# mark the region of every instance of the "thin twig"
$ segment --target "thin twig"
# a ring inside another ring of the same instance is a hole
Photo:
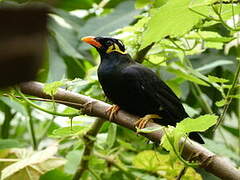
[[[38,145],[35,134],[34,125],[32,124],[34,124],[31,112],[31,107],[28,105],[26,105],[27,114],[28,114],[29,129],[32,141],[33,150],[37,150],[38,149]]]
[[[59,116],[68,117],[72,117],[79,116],[79,113],[74,113],[70,114],[70,113],[68,114],[56,112],[51,111],[47,109],[42,108],[42,107],[35,104],[30,101],[17,87],[16,90],[18,93],[22,98],[27,103],[31,106],[37,109],[50,114]]]
[[[219,117],[217,122],[213,130],[214,132],[222,122],[223,121],[227,111],[232,100],[232,97],[231,96],[238,81],[238,80],[240,73],[240,62],[238,59],[238,64],[235,75],[234,74],[234,79],[231,87],[228,91],[226,97],[226,103],[223,108],[223,111]]]

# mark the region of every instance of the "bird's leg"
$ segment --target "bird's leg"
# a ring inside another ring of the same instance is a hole
[[[113,105],[107,109],[106,112],[108,115],[109,113],[109,120],[112,121],[115,117],[117,113],[120,109],[121,108],[117,105]]]
[[[145,127],[148,122],[153,120],[154,119],[161,119],[161,117],[159,115],[155,114],[150,114],[146,115],[143,117],[139,119],[135,122],[135,127],[140,129],[145,128]]]

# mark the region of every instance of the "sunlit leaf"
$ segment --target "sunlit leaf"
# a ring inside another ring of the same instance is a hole
[[[83,126],[74,126],[70,127],[65,127],[57,129],[55,129],[52,133],[53,136],[60,136],[58,137],[71,136],[78,135],[82,134],[87,131],[88,128]]]
[[[109,148],[113,147],[114,143],[115,143],[117,130],[117,125],[112,123],[111,123],[108,129],[107,144]]]
[[[215,106],[222,107],[228,102],[224,99],[223,99],[219,101],[218,100],[215,104],[217,105]]]
[[[199,15],[189,10],[189,5],[191,1],[191,0],[170,0],[165,4],[157,9],[153,9],[151,12],[151,18],[149,22],[147,30],[143,33],[143,41],[141,47],[142,49],[153,42],[156,42],[167,36],[175,37],[184,35],[186,33],[191,30],[193,26],[197,24],[202,17]],[[198,10],[206,13],[204,7],[200,7]]]
[[[137,128],[137,132],[140,133],[152,133],[152,132],[161,130],[163,127],[159,126],[152,126],[150,127],[146,127],[141,129]]]
[[[178,123],[177,122],[176,129],[177,131],[181,131],[186,133],[193,132],[202,132],[206,130],[215,124],[217,121],[218,116],[214,115],[207,114],[194,119],[192,118],[187,118]]]
[[[44,93],[48,94],[48,95],[52,96],[56,94],[58,89],[59,88],[64,85],[64,83],[60,81],[53,81],[55,82],[45,84],[43,89]]]
[[[210,82],[223,83],[225,83],[229,81],[229,80],[222,78],[217,77],[209,75],[208,74],[208,78]]]

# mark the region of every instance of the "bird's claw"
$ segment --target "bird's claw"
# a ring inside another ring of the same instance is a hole
[[[155,114],[149,114],[147,115],[146,115],[143,117],[137,120],[134,124],[136,128],[141,129],[145,128],[147,123],[153,120],[154,119],[161,119],[161,117],[159,115]]]
[[[109,121],[112,121],[115,117],[117,113],[120,109],[120,107],[116,105],[113,105],[107,109],[106,112],[108,115],[109,113]]]

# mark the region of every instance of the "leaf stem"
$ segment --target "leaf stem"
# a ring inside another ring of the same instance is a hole
[[[203,92],[202,91],[198,85],[194,83],[190,83],[192,84],[193,93],[195,97],[199,100],[200,105],[205,113],[210,114],[212,114],[213,113],[211,108],[204,98],[203,96]],[[182,48],[170,38],[169,39],[170,41],[183,52],[185,57],[186,57],[186,53],[185,52],[186,50]],[[188,66],[192,69],[193,68],[191,63],[188,58],[185,58],[185,61]],[[190,50],[195,47],[193,45],[193,47],[188,50]]]
[[[24,99],[26,103],[27,103],[31,106],[44,112],[54,115],[66,117],[72,117],[79,116],[79,113],[66,114],[64,113],[55,112],[45,109],[40,106],[37,105],[33,103],[21,92],[19,88],[16,88],[16,90],[22,98],[23,99]]]
[[[225,28],[231,31],[239,31],[240,29],[240,28],[233,28],[230,26],[226,24],[221,15],[213,5],[211,5],[212,8],[216,15],[218,16],[219,20]]]
[[[33,149],[36,150],[38,149],[38,145],[35,134],[32,115],[31,112],[32,111],[30,105],[28,104],[27,103],[26,108],[28,116],[28,120],[30,133],[31,136]]]
[[[234,79],[231,87],[228,91],[226,97],[226,103],[223,108],[223,111],[220,116],[213,130],[214,132],[222,122],[223,121],[227,111],[232,100],[232,97],[231,96],[234,89],[235,88],[238,81],[238,80],[240,73],[240,59],[237,58],[238,63],[235,75],[234,74]]]

